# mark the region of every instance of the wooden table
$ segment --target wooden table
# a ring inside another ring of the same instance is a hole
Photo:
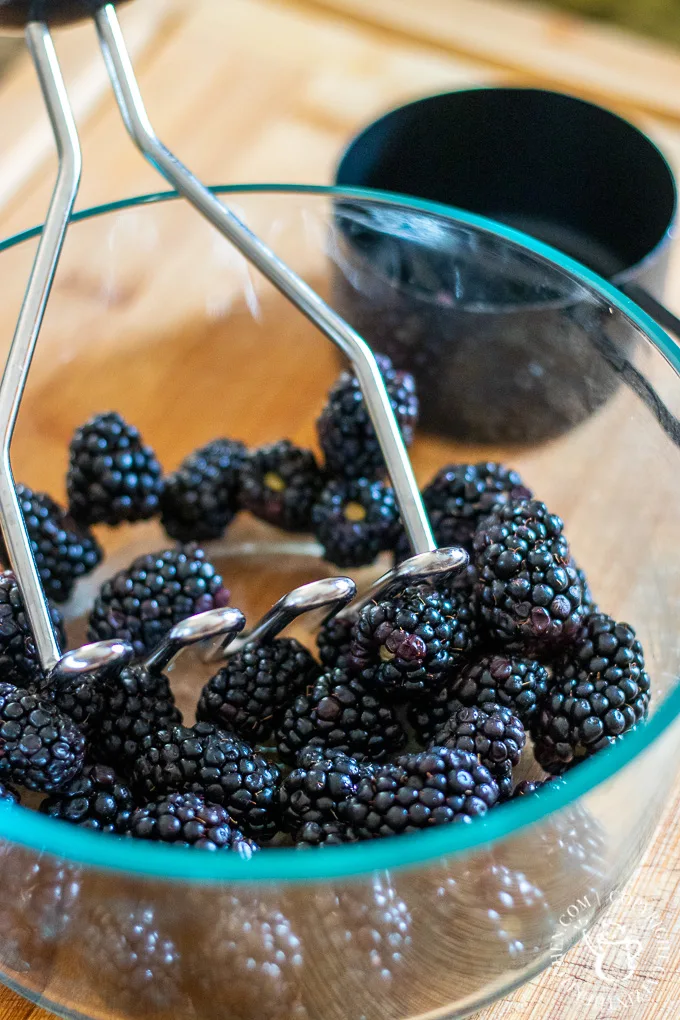
[[[680,172],[680,53],[609,28],[500,0],[259,0],[147,0],[124,11],[124,25],[148,104],[161,136],[209,182],[266,181],[328,182],[340,148],[354,130],[381,111],[414,96],[476,83],[512,82],[556,87],[608,103],[650,131]],[[680,932],[680,784],[656,839],[627,890],[608,916],[633,930],[642,904],[657,911],[671,947],[660,968],[655,943],[646,944],[624,996],[616,1000],[598,978],[592,950],[582,944],[569,953],[560,969],[552,969],[478,1015],[478,1020],[609,1020],[670,1020],[680,1015]],[[82,134],[85,168],[80,207],[158,188],[158,180],[124,138],[89,25],[62,33],[59,50]],[[30,65],[21,58],[0,85],[0,232],[2,236],[41,220],[55,173],[51,139]],[[0,1020],[48,1016],[8,990],[0,991]],[[669,282],[668,301],[680,308],[680,255],[677,251]]]

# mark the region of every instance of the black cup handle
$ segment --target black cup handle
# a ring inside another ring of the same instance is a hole
[[[636,303],[665,329],[672,333],[680,341],[680,318],[674,314],[639,284],[632,282],[619,284],[619,289]]]

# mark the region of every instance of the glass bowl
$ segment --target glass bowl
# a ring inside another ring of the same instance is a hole
[[[542,385],[544,405],[553,391],[562,417],[553,437],[487,446],[439,434],[419,434],[411,453],[421,483],[447,462],[499,459],[516,467],[533,490],[564,518],[573,550],[602,609],[634,624],[645,648],[654,691],[649,722],[569,773],[564,783],[502,806],[475,823],[319,851],[267,848],[250,860],[99,835],[11,805],[0,808],[0,968],[4,982],[57,1012],[68,1016],[333,1020],[462,1016],[549,966],[587,929],[634,867],[660,816],[674,778],[680,743],[677,620],[680,557],[679,360],[676,345],[631,302],[583,267],[511,229],[448,208],[377,193],[296,187],[259,186],[216,189],[270,245],[354,322],[365,319],[367,287],[372,286],[372,315],[390,320],[401,343],[419,334],[419,316],[439,307],[470,317],[503,294],[508,308],[548,305],[561,346],[557,368],[525,357],[516,328],[510,330],[517,361],[480,349],[497,387],[502,370],[509,437],[518,435],[511,422]],[[16,479],[63,499],[68,444],[73,428],[97,411],[116,409],[137,425],[168,471],[192,449],[220,434],[258,444],[285,436],[314,446],[314,420],[340,364],[334,348],[177,196],[163,193],[77,214],[70,230],[21,411],[13,452]],[[311,540],[288,537],[243,515],[214,553],[238,604],[252,622],[290,587],[332,572]],[[33,230],[0,244],[0,270],[7,323],[18,311],[39,231]],[[168,545],[157,523],[101,531],[109,572],[138,552]],[[203,676],[185,659],[174,674],[189,713]],[[83,636],[79,618],[93,589],[85,580],[68,609],[72,643]],[[379,564],[356,575],[363,585],[385,567]],[[580,373],[563,370],[572,354]]]

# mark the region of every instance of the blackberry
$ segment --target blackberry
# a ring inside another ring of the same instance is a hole
[[[476,623],[467,592],[443,593],[423,586],[405,588],[400,595],[382,601],[369,603],[361,610],[354,630],[351,651],[351,663],[366,683],[385,690],[406,694],[425,692],[443,684],[446,671],[454,667],[471,647],[476,630]]]
[[[289,531],[310,531],[312,508],[323,486],[323,475],[312,452],[295,446],[291,441],[284,439],[249,453],[241,469],[240,490],[241,505],[262,520]]]
[[[480,763],[476,755],[465,751],[435,745],[426,751],[399,757],[394,764],[377,767],[373,773],[360,781],[356,793],[343,804],[339,817],[362,838],[372,838],[425,829],[431,826],[455,822],[470,822],[473,818],[482,816],[499,801],[499,787],[487,767]]]
[[[5,802],[19,804],[21,800],[19,793],[8,784],[0,782],[0,802],[5,803]]]
[[[481,617],[491,637],[511,650],[519,650],[532,655],[555,654],[566,643],[574,639],[583,624],[587,609],[583,582],[571,558],[561,518],[549,513],[546,505],[538,501],[511,501],[482,523],[474,538],[475,562],[478,573],[477,592]]]
[[[290,920],[278,907],[276,895],[261,900],[244,892],[237,896],[221,895],[214,906],[204,904],[209,913],[197,940],[197,950],[193,959],[191,993],[196,1006],[196,1015],[203,1017],[227,1017],[231,1020],[307,1020],[307,1015],[301,1002],[304,967],[303,953],[305,949]]]
[[[40,692],[55,704],[60,711],[74,722],[87,738],[100,726],[106,703],[105,689],[107,684],[101,677],[89,674],[82,674],[54,685],[43,685]]]
[[[282,826],[300,839],[308,839],[312,832],[319,837],[317,842],[322,842],[321,836],[331,834],[326,826],[336,827],[336,833],[340,833],[343,827],[338,821],[339,810],[349,797],[356,793],[358,782],[371,771],[343,752],[335,749],[308,747],[297,756],[296,768],[282,781],[279,793],[279,803]],[[310,825],[318,826],[317,830],[307,829],[307,836],[302,833]]]
[[[480,521],[500,505],[505,505],[509,500],[532,499],[532,492],[525,487],[519,474],[515,471],[493,462],[483,462],[475,464],[453,464],[442,468],[423,491],[423,498],[436,539],[441,547],[462,546],[471,552],[474,535]]]
[[[435,733],[457,712],[463,707],[462,702],[453,695],[450,686],[446,686],[424,697],[416,699],[408,705],[407,717],[417,739],[424,748],[433,743]]]
[[[465,666],[452,685],[453,694],[465,705],[476,705],[484,709],[487,704],[494,703],[509,708],[526,726],[535,715],[540,702],[547,690],[549,679],[549,671],[536,660],[518,656],[492,654],[480,658]]]
[[[265,840],[274,835],[277,827],[276,811],[279,770],[253,751],[249,744],[207,722],[199,722],[190,728],[178,725],[151,734],[143,741],[141,753],[135,765],[135,777],[140,790],[151,800],[172,792],[192,792],[202,794],[210,803],[224,806],[240,829],[257,840]]]
[[[386,467],[380,446],[357,378],[348,372],[343,372],[329,393],[328,401],[317,422],[318,437],[325,457],[325,467],[331,475],[348,478],[375,478],[385,474]],[[389,358],[378,355],[377,360],[401,434],[407,446],[411,444],[417,422],[419,409],[413,376],[409,372],[395,371]]]
[[[351,481],[331,480],[321,492],[312,510],[312,526],[315,536],[323,548],[325,559],[341,568],[361,566],[372,563],[380,553],[393,547],[398,528],[399,516],[393,490],[382,482],[360,478]]]
[[[517,765],[526,742],[526,733],[520,720],[507,708],[491,704],[484,709],[476,706],[463,707],[440,728],[435,735],[434,742],[438,745],[473,753],[489,771],[496,781],[502,798],[507,799],[512,795],[512,767]]]
[[[163,484],[161,468],[151,448],[144,445],[137,429],[127,424],[118,412],[109,412],[95,416],[75,431],[70,446],[70,458],[67,480],[70,513],[75,520],[84,525],[100,524],[117,525],[124,521],[132,522],[151,518],[159,512]]]
[[[49,816],[99,831],[120,834],[126,832],[135,804],[130,790],[111,768],[104,765],[94,764],[85,766],[80,775],[44,800],[40,806],[40,811]]]
[[[13,573],[9,571],[5,571],[0,574],[0,675],[5,682],[24,687],[42,684],[43,677],[33,637],[25,610],[22,596]],[[58,608],[50,603],[50,609],[56,637],[61,648],[66,648],[66,637],[63,624],[63,618]]]
[[[78,525],[61,506],[44,493],[35,492],[26,486],[19,484],[15,487],[24,518],[33,554],[46,596],[58,603],[65,602],[70,596],[77,580],[91,571],[102,561],[102,550],[93,535],[85,528]],[[0,559],[9,566],[9,558],[4,542],[0,537]]]
[[[210,850],[232,850],[247,860],[259,849],[253,841],[246,838],[233,824],[226,810],[221,806],[209,803],[201,795],[194,793],[173,793],[134,811],[130,819],[128,828],[130,835],[136,838]]]
[[[184,459],[177,470],[166,477],[161,500],[161,522],[169,536],[181,542],[204,541],[221,538],[239,508],[240,471],[248,453],[243,442],[226,439],[216,439],[192,453]]]
[[[229,593],[224,587],[221,578],[200,548],[192,544],[137,557],[127,569],[121,571],[102,585],[89,617],[88,639],[94,641],[116,638],[131,643],[138,658],[151,652],[175,624],[192,615],[228,605]]]
[[[296,847],[302,849],[329,846],[335,846],[357,841],[356,835],[350,827],[340,822],[328,822],[321,824],[317,822],[307,822],[298,830],[295,841]]]
[[[56,708],[54,704],[38,695],[6,683],[0,683],[0,782],[9,779],[32,790],[50,792],[65,785],[83,769],[85,751],[85,738],[73,722]]]
[[[141,752],[144,739],[159,730],[182,722],[181,713],[176,706],[168,678],[162,673],[149,672],[141,665],[133,665],[123,669],[107,684],[101,687],[104,700],[102,711],[91,739],[98,758],[114,766],[127,776]]]
[[[204,686],[198,703],[197,716],[199,720],[212,722],[249,740],[263,741],[270,738],[288,703],[314,680],[318,673],[318,666],[309,652],[294,638],[279,638],[262,644],[250,644],[228,660],[227,664]]]
[[[347,671],[350,666],[350,648],[352,639],[353,621],[347,618],[331,617],[320,629],[317,635],[317,648],[322,665],[328,669],[339,668]]]
[[[87,970],[98,974],[105,994],[115,1009],[146,1017],[150,1011],[159,1011],[166,1015],[183,1016],[191,1010],[182,988],[183,959],[176,941],[168,932],[166,924],[152,905],[121,897],[111,902],[99,902],[91,908],[88,923],[84,926],[81,946]]]
[[[49,976],[56,954],[64,945],[79,915],[81,887],[81,873],[79,868],[46,854],[22,848],[15,843],[6,842],[0,852],[0,893],[3,905],[0,915],[0,956],[4,969],[30,973],[33,980]]]
[[[632,627],[603,614],[592,614],[575,644],[555,663],[553,680],[532,725],[536,761],[549,773],[558,774],[617,740],[646,717],[650,699],[650,680],[645,668],[643,649]]]
[[[332,748],[350,755],[358,761],[382,761],[389,752],[402,748],[406,741],[406,734],[390,706],[356,678],[350,678],[339,668],[322,674],[308,693],[299,695],[286,710],[276,734],[279,754],[283,761],[294,761],[296,753],[306,746],[314,746]]]

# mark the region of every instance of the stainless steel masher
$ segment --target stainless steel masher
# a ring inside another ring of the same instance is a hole
[[[98,642],[61,655],[16,492],[10,457],[11,442],[27,378],[80,181],[81,153],[77,130],[51,36],[51,26],[82,16],[92,17],[119,109],[130,137],[159,173],[347,356],[358,379],[381,447],[414,557],[381,579],[368,597],[390,590],[396,584],[458,573],[467,564],[467,554],[461,548],[437,549],[416,482],[375,358],[363,338],[206,187],[160,141],[151,125],[123,38],[115,3],[98,0],[0,0],[0,27],[22,27],[37,74],[53,130],[59,161],[58,175],[0,386],[1,457],[0,462],[0,524],[11,564],[21,589],[42,669],[60,683],[77,673],[99,673],[125,663],[131,650],[119,641]],[[303,586],[280,601],[246,636],[232,641],[240,627],[227,613],[214,656],[229,655],[247,640],[270,638],[301,612],[324,605],[330,611],[355,612],[359,603],[346,605],[356,592],[348,578],[335,578],[335,587],[326,582]],[[214,621],[202,622],[186,631],[215,637]],[[158,656],[167,656],[166,642]]]

